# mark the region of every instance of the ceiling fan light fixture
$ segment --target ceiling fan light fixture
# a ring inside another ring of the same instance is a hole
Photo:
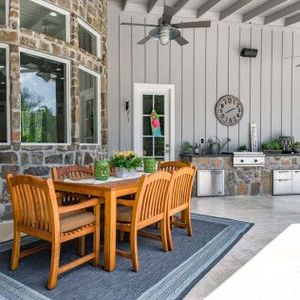
[[[169,26],[163,26],[162,28],[161,26],[160,33],[160,44],[164,46],[168,44],[169,44],[170,40],[170,30]]]

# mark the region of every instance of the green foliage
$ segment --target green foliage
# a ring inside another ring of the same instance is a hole
[[[123,168],[128,170],[132,170],[137,169],[137,168],[142,166],[142,162],[143,162],[142,158],[137,156],[136,155],[134,152],[130,151],[125,151],[127,152],[119,152],[114,155],[110,160],[109,162],[111,167],[118,168]]]
[[[282,150],[282,147],[280,139],[276,138],[275,138],[273,139],[272,139],[266,142],[261,145],[261,149],[264,151],[273,150]]]
[[[240,146],[239,146],[237,150],[240,152],[247,151],[248,150],[246,145],[242,145]]]
[[[182,146],[182,152],[184,153],[193,152],[193,146],[188,142],[184,142]]]

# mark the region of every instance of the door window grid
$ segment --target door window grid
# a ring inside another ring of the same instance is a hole
[[[165,119],[164,110],[164,95],[143,95],[143,116],[142,114],[143,120],[143,151],[144,157],[153,157],[158,160],[165,159],[164,152],[164,144],[165,140],[164,131],[164,117]],[[151,134],[145,134],[145,125],[151,131],[150,117],[153,109],[155,109],[159,115],[162,134],[160,137],[155,137]],[[148,122],[148,127],[145,122],[145,121]],[[145,146],[147,146],[147,150]],[[149,153],[146,152],[149,151]]]

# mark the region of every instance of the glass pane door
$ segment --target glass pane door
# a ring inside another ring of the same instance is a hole
[[[143,97],[143,117],[143,157],[153,157],[158,160],[165,160],[165,99],[165,95],[158,95],[145,94]]]

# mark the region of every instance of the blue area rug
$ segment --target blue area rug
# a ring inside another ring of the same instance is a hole
[[[172,232],[174,247],[174,251],[166,253],[162,251],[160,242],[139,237],[139,254],[140,268],[138,273],[131,271],[131,261],[124,258],[118,257],[116,271],[111,273],[106,272],[99,268],[94,268],[91,264],[87,264],[61,275],[58,281],[58,286],[55,290],[49,291],[45,288],[48,276],[50,261],[50,256],[48,252],[43,252],[27,258],[21,259],[18,270],[13,272],[9,271],[9,265],[11,242],[0,244],[0,299],[86,299],[99,299],[104,300],[125,299],[182,299],[191,288],[231,249],[250,228],[254,224],[229,219],[193,214],[192,218],[193,228],[193,236],[189,237],[183,229],[175,228]],[[77,257],[77,248],[74,243],[67,243],[62,248],[61,263],[67,262]],[[23,238],[23,244],[32,242],[31,238]],[[122,243],[117,247],[124,248],[128,247],[127,243]]]

